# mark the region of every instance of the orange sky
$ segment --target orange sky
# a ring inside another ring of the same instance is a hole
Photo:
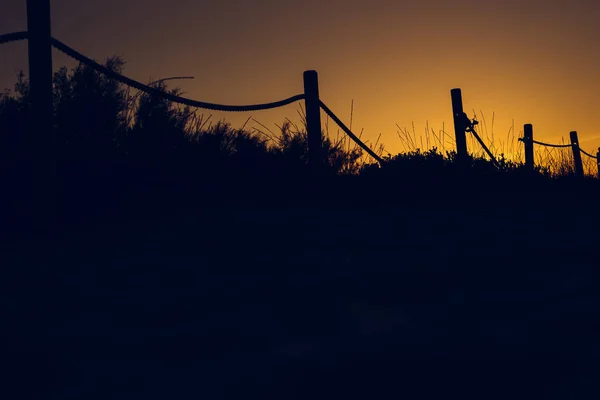
[[[354,99],[354,131],[364,130],[363,138],[374,142],[379,134],[388,151],[394,153],[402,149],[395,124],[411,129],[413,121],[418,135],[424,135],[425,123],[437,131],[445,123],[446,132],[453,134],[450,98],[450,88],[462,87],[465,109],[472,118],[474,108],[480,120],[482,110],[486,118],[489,136],[493,112],[495,139],[505,138],[514,118],[517,135],[525,123],[533,123],[536,139],[557,143],[572,130],[578,130],[582,148],[594,153],[600,144],[600,125],[595,115],[600,108],[600,51],[598,47],[600,3],[592,1],[464,0],[367,1],[349,0],[216,0],[212,1],[120,0],[52,0],[53,36],[97,60],[113,54],[122,55],[128,63],[125,75],[144,82],[174,75],[194,75],[196,80],[178,82],[188,97],[204,101],[231,104],[258,103],[279,100],[302,92],[302,71],[315,68],[319,73],[321,98],[345,122],[349,123],[350,105]],[[0,85],[7,88],[13,84],[16,70],[26,68],[26,43],[0,45]],[[0,7],[0,33],[26,29],[25,0],[2,0]],[[239,127],[250,115],[273,129],[287,116],[296,120],[297,104],[279,110],[246,114],[214,114],[214,118],[226,118]],[[69,62],[55,51],[55,67]]]

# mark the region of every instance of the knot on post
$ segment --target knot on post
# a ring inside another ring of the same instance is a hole
[[[468,126],[465,122],[465,118],[468,122],[468,118],[463,110],[462,93],[460,88],[451,89],[451,95],[453,114],[455,133],[455,139],[457,151],[457,157],[460,159],[464,159],[468,157],[468,154],[466,138],[466,133]]]
[[[533,128],[532,124],[524,124],[524,134],[522,140],[524,144],[525,161],[525,165],[527,169],[532,170],[534,169],[534,153],[533,144],[534,146],[533,137]]]
[[[479,120],[478,122],[474,117],[472,120],[468,117],[466,113],[463,112],[462,117],[465,132],[473,132],[475,127],[475,126],[479,124]]]
[[[584,174],[583,168],[583,164],[580,150],[579,146],[578,135],[576,131],[570,131],[570,137],[573,155],[575,171],[575,176],[578,178],[582,178]]]

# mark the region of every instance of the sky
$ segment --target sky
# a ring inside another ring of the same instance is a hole
[[[577,0],[453,0],[360,0],[218,0],[210,1],[188,0],[51,0],[53,36],[97,61],[116,54],[127,60],[125,75],[143,82],[174,76],[195,76],[193,80],[173,82],[191,99],[226,104],[251,104],[280,100],[303,92],[302,72],[311,69],[319,71],[320,97],[348,126],[352,111],[352,129],[373,144],[378,139],[393,154],[405,149],[397,133],[397,125],[424,137],[426,126],[436,131],[444,127],[447,133],[453,135],[450,89],[462,88],[465,112],[481,122],[479,130],[487,141],[491,141],[492,119],[496,146],[507,140],[513,121],[517,137],[526,123],[533,123],[535,139],[557,143],[573,130],[578,130],[581,146],[594,155],[600,143],[600,126],[597,116],[600,105],[600,23],[600,2]],[[237,114],[204,112],[215,120],[224,118],[239,128],[250,116],[275,131],[287,116],[296,121],[300,102],[277,110]],[[13,87],[17,70],[27,70],[26,42],[0,45],[0,88]],[[2,0],[0,4],[0,34],[26,29],[25,0]],[[54,68],[73,63],[54,50]],[[330,135],[335,136],[337,131],[330,122]],[[260,125],[251,121],[248,127]]]

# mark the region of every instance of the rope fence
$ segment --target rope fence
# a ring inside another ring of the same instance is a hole
[[[581,153],[582,153],[588,157],[592,159],[596,159],[597,161],[598,157],[596,156],[594,156],[582,149],[580,149]]]
[[[574,174],[574,161],[571,148],[559,147],[540,146],[535,149],[534,156],[534,165],[541,166],[550,173],[560,176]]]
[[[38,143],[35,151],[44,156],[35,160],[48,174],[36,188],[41,193],[34,196],[35,208],[40,210],[40,221],[45,220],[46,214],[52,216],[52,212],[41,212],[48,209],[47,193],[52,198],[52,193],[48,192],[49,184],[54,178],[52,175],[57,161],[53,152],[40,151],[51,137],[42,134],[52,131],[53,95],[53,82],[52,47],[101,74],[116,81],[150,95],[170,101],[176,104],[203,109],[226,112],[249,112],[276,109],[304,99],[308,155],[308,164],[314,167],[321,165],[325,160],[322,151],[322,135],[321,114],[322,110],[343,130],[345,134],[381,165],[385,161],[349,129],[320,99],[317,71],[304,71],[304,93],[275,102],[246,105],[228,105],[198,101],[176,95],[142,83],[122,75],[96,62],[58,40],[52,37],[50,5],[50,0],[27,1],[27,32],[16,32],[0,35],[0,45],[27,39],[28,45],[30,100],[32,118],[30,131],[34,143]],[[459,160],[468,159],[466,134],[468,127],[464,119],[461,89],[451,89],[455,132],[456,153]],[[583,163],[578,142],[571,137],[573,156],[576,175],[583,176]],[[533,168],[533,136],[530,141],[525,142],[526,166]],[[472,128],[470,131],[497,166],[495,158],[476,132]],[[598,174],[600,177],[600,148],[599,150]],[[592,159],[590,153],[582,152],[587,156],[586,161]]]
[[[379,156],[370,148],[355,135],[321,100],[320,105],[323,110],[343,131],[351,138],[364,150],[372,157],[382,165],[385,161]]]
[[[525,123],[523,136],[517,140],[524,143],[525,167],[533,171],[538,165],[544,171],[554,175],[562,176],[574,174],[577,178],[581,178],[586,175],[597,175],[600,179],[600,147],[596,156],[595,156],[580,148],[578,136],[576,131],[570,131],[570,144],[552,144],[534,140],[533,135],[533,126]],[[479,123],[474,119],[470,120],[464,111],[462,97],[462,92],[460,88],[451,89],[452,108],[454,119],[457,155],[461,159],[466,159],[470,157],[467,147],[467,133],[471,133],[484,151],[490,158],[492,163],[498,168],[498,163],[493,154],[475,130],[475,126]],[[534,152],[534,144],[542,146],[543,151]],[[568,153],[562,150],[572,150]],[[583,153],[587,158],[582,158]]]
[[[560,175],[566,175],[574,173],[577,176],[582,177],[585,175],[597,175],[600,179],[600,160],[598,156],[595,156],[587,152],[580,147],[577,132],[573,131],[570,133],[571,143],[565,144],[554,144],[538,141],[533,139],[533,129],[531,124],[525,125],[524,136],[518,140],[524,144],[526,158],[525,162],[528,167],[532,168],[536,165],[543,165],[550,169],[551,171]],[[538,151],[534,156],[533,144],[541,145],[545,151],[543,157]],[[568,148],[571,149],[570,155],[559,151]],[[537,163],[534,159],[535,155],[540,158]],[[581,153],[588,157],[583,160]],[[555,149],[560,154],[553,154]],[[596,159],[597,163],[592,162]],[[600,156],[600,147],[598,153]]]
[[[306,101],[308,143],[309,151],[313,156],[308,158],[315,160],[320,152],[316,147],[320,147],[322,134],[319,114],[322,109],[343,131],[352,140],[370,156],[382,165],[385,161],[374,151],[357,137],[319,98],[316,71],[306,71],[305,76],[305,93],[296,95],[282,100],[268,103],[245,105],[227,105],[194,100],[176,95],[140,82],[122,75],[99,63],[89,58],[60,41],[50,36],[45,36],[45,46],[52,46],[74,60],[116,81],[150,95],[159,97],[177,104],[203,109],[226,112],[245,112],[269,110],[285,106],[301,100]],[[489,157],[494,165],[498,167],[498,163],[493,154],[475,130],[475,119],[471,122],[463,111],[461,89],[451,89],[456,136],[456,144],[458,156],[468,156],[466,145],[466,132],[471,133]],[[599,155],[595,156],[579,148],[576,132],[571,132],[571,144],[552,144],[534,140],[531,132],[518,140],[525,144],[525,164],[532,168],[535,164],[533,157],[533,144],[555,149],[572,148],[576,174],[583,175],[583,164],[581,152],[590,159],[598,161],[598,173],[600,177],[600,162]],[[30,39],[30,55],[43,50],[39,30],[30,32],[24,31],[0,35],[0,44],[9,43],[26,39]],[[30,80],[35,81],[33,72]],[[38,67],[36,74],[42,74]],[[311,76],[307,79],[307,72]],[[31,44],[36,41],[36,45]],[[51,61],[49,66],[51,70]]]
[[[0,35],[0,44],[4,44],[13,42],[18,41],[24,40],[28,38],[28,33],[27,31],[23,31],[21,32],[17,32],[6,34],[4,34]]]
[[[550,144],[534,140],[532,140],[532,143],[540,145],[547,147],[558,148],[568,148],[572,147],[572,144]],[[526,140],[523,138],[519,138],[519,142],[520,141],[524,142]]]
[[[473,126],[471,126],[469,130],[469,131],[476,139],[490,158],[491,161],[494,166],[499,167],[499,165],[496,159],[492,153],[477,133]]]
[[[146,93],[166,99],[178,104],[199,108],[217,111],[242,112],[267,110],[282,107],[306,98],[306,94],[300,94],[280,101],[262,104],[234,106],[203,102],[189,99],[178,96],[162,91],[129,78],[117,73],[87,57],[56,39],[52,38],[52,45],[59,50],[68,56],[117,81]],[[385,162],[378,155],[363,142],[348,128],[341,121],[324,103],[320,101],[319,105],[340,127],[343,131],[373,158],[380,163]]]
[[[582,162],[584,171],[584,175],[589,176],[593,176],[600,177],[600,166],[597,160],[598,159],[588,157],[586,156],[587,157],[582,157]]]
[[[262,104],[246,105],[224,105],[193,100],[168,93],[141,83],[117,73],[76,51],[70,47],[56,39],[52,38],[52,45],[57,49],[73,59],[86,65],[98,72],[103,74],[119,82],[151,95],[157,96],[176,103],[193,107],[217,111],[236,112],[262,111],[282,107],[306,98],[303,93],[280,101]]]
[[[312,104],[313,115],[312,121],[318,121],[318,124],[307,124],[307,128],[309,139],[309,151],[316,154],[316,147],[321,145],[321,134],[320,118],[314,119],[315,110],[323,109],[340,127],[344,132],[372,157],[380,163],[385,161],[378,155],[345,126],[341,121],[318,97],[318,88],[310,93],[306,91],[306,77],[305,81],[305,93],[296,95],[279,101],[261,104],[241,105],[227,105],[194,100],[176,95],[140,82],[122,75],[84,55],[57,39],[50,36],[50,45],[76,61],[87,66],[98,73],[102,74],[116,81],[150,95],[165,99],[177,104],[203,109],[225,112],[247,112],[268,110],[282,107],[303,100]],[[0,44],[13,42],[29,38],[29,32],[24,31],[0,35]],[[32,51],[30,43],[30,53]],[[316,74],[314,78],[316,83]]]

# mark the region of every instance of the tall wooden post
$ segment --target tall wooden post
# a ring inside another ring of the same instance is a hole
[[[30,202],[28,206],[30,216],[36,225],[44,225],[53,218],[55,197],[55,172],[56,167],[54,139],[52,129],[52,81],[53,77],[52,60],[50,0],[27,0],[28,53],[31,105],[31,115],[24,157],[27,164],[25,169],[31,183]]]
[[[52,107],[52,58],[51,35],[50,6],[50,0],[27,0],[28,46],[31,104],[34,117],[36,130],[32,132],[35,141],[50,142],[51,135],[49,129],[51,125]]]
[[[599,146],[598,151],[596,154],[597,166],[598,173],[598,177],[600,180],[600,148]]]
[[[532,124],[524,124],[524,135],[523,139],[524,145],[525,165],[528,170],[534,170],[534,165],[533,130]]]
[[[584,173],[583,170],[583,166],[581,154],[579,145],[578,136],[576,131],[572,131],[570,134],[570,138],[572,147],[574,162],[575,172],[575,176],[579,178],[583,177]]]
[[[451,89],[451,94],[453,114],[456,146],[457,150],[457,157],[461,159],[466,159],[468,155],[466,136],[465,129],[466,131],[461,89],[459,88]]]
[[[309,70],[304,72],[303,76],[304,80],[305,102],[306,116],[309,163],[312,167],[318,167],[323,163],[322,138],[321,128],[320,105],[318,81],[318,76],[317,71]]]

